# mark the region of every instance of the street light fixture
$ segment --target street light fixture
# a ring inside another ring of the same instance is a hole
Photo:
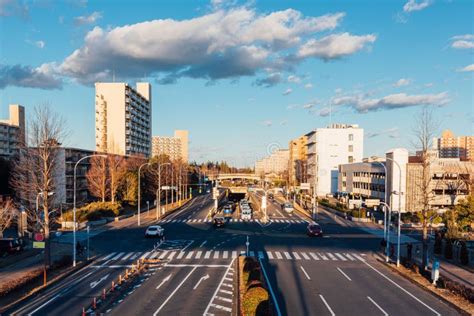
[[[138,216],[137,220],[138,222],[138,226],[142,225],[141,224],[141,220],[140,222],[141,216],[140,218],[141,210],[140,206],[141,202],[141,191],[140,193],[141,187],[141,176],[140,171],[141,173],[141,168],[145,166],[149,166],[151,164],[148,162],[141,165],[140,166],[138,170],[138,191],[137,204],[138,211],[137,209]]]
[[[99,154],[94,154],[92,155],[88,155],[84,157],[83,157],[76,162],[74,168],[74,182],[73,203],[73,253],[73,267],[77,266],[76,265],[76,213],[76,177],[77,167],[80,162],[85,159],[88,159],[94,157],[98,157],[107,158],[107,155]]]

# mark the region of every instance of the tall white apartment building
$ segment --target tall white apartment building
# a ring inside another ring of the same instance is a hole
[[[152,156],[164,155],[162,154],[169,156],[172,161],[176,161],[180,160],[183,162],[188,162],[188,130],[175,130],[174,136],[170,137],[166,136],[153,136],[152,145]]]
[[[276,174],[280,174],[288,170],[289,156],[289,149],[280,149],[275,151],[270,155],[260,160],[255,163],[255,173],[258,175],[274,173]]]
[[[363,157],[363,129],[354,124],[350,125],[346,124],[333,124],[325,128],[318,128],[306,134],[307,138],[307,166],[308,180],[318,196],[324,196],[327,194],[334,194],[338,189],[338,165],[356,162],[361,162]]]
[[[16,104],[11,104],[9,107],[9,119],[4,120],[0,120],[0,157],[9,158],[14,155],[17,151],[20,144],[25,143],[25,114],[24,107],[20,105]]]
[[[151,153],[151,130],[152,126],[151,113],[152,112],[151,87],[149,83],[141,82],[136,84],[135,90],[126,83],[104,83],[100,82],[95,84],[96,94],[95,98],[96,118],[96,149],[97,151],[123,155],[138,155],[150,157]]]

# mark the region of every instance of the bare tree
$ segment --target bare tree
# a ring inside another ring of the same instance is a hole
[[[96,197],[101,199],[102,202],[105,202],[110,192],[108,185],[108,179],[107,170],[108,172],[107,164],[108,160],[107,160],[102,157],[91,157],[89,161],[91,165],[86,175],[88,183],[88,188],[91,194]]]
[[[47,105],[44,105],[35,107],[29,125],[26,144],[20,148],[17,161],[14,165],[11,181],[11,185],[15,192],[20,204],[24,207],[31,222],[36,226],[34,229],[42,229],[44,233],[46,245],[45,251],[46,265],[49,265],[50,261],[49,234],[50,236],[50,213],[57,203],[54,193],[59,191],[58,182],[59,167],[58,160],[61,143],[66,136],[65,121]],[[38,213],[36,210],[36,204],[38,204]]]
[[[110,198],[112,203],[115,203],[119,188],[122,180],[127,171],[126,167],[126,163],[124,157],[120,155],[109,155],[107,159],[107,164],[109,179]]]
[[[11,200],[8,200],[0,204],[0,238],[3,238],[3,232],[10,226],[17,214],[17,212]]]
[[[422,269],[426,268],[428,264],[428,225],[430,217],[433,216],[433,211],[431,206],[431,202],[434,197],[431,184],[432,180],[430,168],[431,158],[430,151],[432,147],[432,141],[436,134],[438,124],[437,123],[434,118],[432,109],[425,106],[421,110],[415,120],[415,124],[413,128],[413,133],[415,137],[415,147],[420,160],[421,168],[421,177],[416,181],[420,195],[419,199],[421,207],[421,212],[419,215],[422,226]]]

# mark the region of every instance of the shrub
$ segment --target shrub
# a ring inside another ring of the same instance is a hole
[[[258,267],[259,265],[255,258],[251,257],[246,257],[244,260],[244,262],[243,271],[248,272]]]
[[[245,315],[268,315],[269,311],[268,305],[269,306],[268,302],[269,298],[268,291],[261,287],[255,287],[250,289],[244,294],[242,302],[242,313]]]
[[[357,210],[352,210],[350,213],[350,214],[352,217],[361,218],[366,218],[366,210],[362,209],[359,212],[358,208]],[[360,217],[359,215],[360,213]]]
[[[249,284],[254,281],[261,281],[261,271],[259,267],[257,267],[255,268],[249,272],[247,280],[247,284]]]
[[[105,217],[114,217],[120,215],[122,207],[120,203],[102,202],[93,202],[76,210],[76,215],[77,221],[82,222],[87,220],[92,221],[99,220]],[[73,215],[72,211],[68,211],[63,214],[62,217],[63,220],[70,221],[73,219]]]
[[[248,283],[246,291],[250,290],[251,288],[258,287],[264,287],[264,286],[262,282],[258,280],[255,280]]]

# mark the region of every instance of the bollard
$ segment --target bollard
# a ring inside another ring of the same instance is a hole
[[[86,312],[84,307],[83,306],[82,312],[82,316],[86,316]]]
[[[115,284],[113,280],[111,286],[111,291],[113,292],[115,288]]]
[[[105,288],[104,290],[103,288],[102,299],[105,300],[106,294]]]
[[[119,285],[121,285],[122,281],[122,276],[120,273],[119,278]]]
[[[125,274],[125,279],[129,278],[128,277],[128,274],[129,272],[127,268]]]
[[[97,305],[95,296],[93,299],[92,308],[95,309],[96,309]]]

